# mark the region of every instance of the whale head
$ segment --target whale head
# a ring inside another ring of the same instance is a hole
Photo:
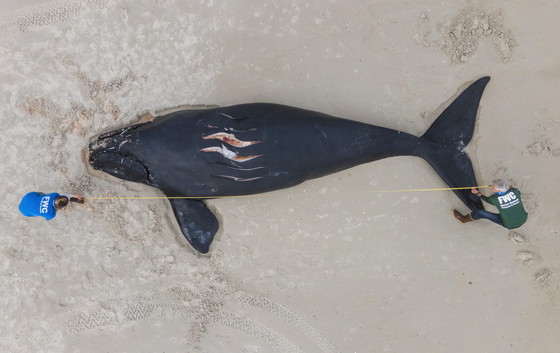
[[[86,154],[86,161],[89,166],[95,170],[100,171],[124,180],[151,185],[149,170],[145,164],[135,156],[132,147],[134,142],[130,135],[126,134],[132,127],[128,127],[106,132],[92,139],[88,146]]]

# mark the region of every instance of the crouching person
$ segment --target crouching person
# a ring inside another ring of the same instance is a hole
[[[69,195],[54,193],[46,194],[39,192],[30,192],[23,197],[20,203],[19,208],[20,212],[25,216],[30,217],[40,216],[45,218],[47,221],[53,219],[56,215],[57,211],[63,209],[71,202],[82,204],[84,203],[84,198],[79,195]]]
[[[494,213],[484,210],[476,210],[466,215],[462,215],[459,211],[453,210],[453,216],[462,223],[480,219],[486,219],[491,221],[506,228],[511,229],[519,228],[527,221],[528,215],[523,206],[521,198],[521,194],[519,190],[515,188],[511,188],[508,182],[502,179],[493,180],[492,189],[495,193],[490,196],[485,196],[476,188],[472,188],[470,191],[484,201],[495,206],[498,210],[499,214]]]

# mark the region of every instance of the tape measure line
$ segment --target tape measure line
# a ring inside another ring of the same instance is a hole
[[[137,200],[160,199],[212,199],[227,198],[236,197],[234,198],[243,197],[254,197],[257,195],[236,195],[234,196],[169,196],[164,196],[142,197],[143,196],[135,197],[85,197],[86,200]],[[458,187],[456,188],[442,188],[420,189],[387,190],[374,190],[370,192],[386,193],[407,192],[414,192],[437,191],[446,191],[455,190],[472,189],[474,187]],[[479,189],[490,187],[487,185],[483,186],[473,186]]]

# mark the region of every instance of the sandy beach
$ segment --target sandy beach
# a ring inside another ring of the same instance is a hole
[[[166,0],[144,1],[118,0],[0,0],[0,115],[2,138],[0,241],[0,352],[113,352],[117,353],[242,352],[310,352],[551,353],[560,351],[560,219],[560,141],[560,49],[554,43],[560,36],[560,1],[331,0],[315,1]],[[155,115],[177,106],[208,104],[223,106],[255,102],[277,102],[422,136],[460,88],[482,76],[492,76],[481,101],[474,139],[467,148],[481,186],[498,177],[508,178],[521,192],[530,220],[514,232],[485,221],[461,224],[451,217],[451,209],[468,210],[452,191],[386,192],[381,191],[447,187],[426,161],[415,157],[395,157],[360,166],[276,192],[247,197],[209,200],[209,206],[222,225],[208,257],[195,254],[181,234],[167,200],[92,200],[60,212],[54,220],[22,217],[17,208],[22,196],[30,191],[78,193],[88,197],[163,196],[156,188],[89,174],[81,156],[86,145],[98,133],[132,123],[147,113]]]

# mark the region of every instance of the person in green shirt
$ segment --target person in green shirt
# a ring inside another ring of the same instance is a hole
[[[521,194],[519,190],[515,188],[511,188],[508,182],[502,179],[496,179],[491,186],[494,192],[491,196],[483,196],[477,188],[472,188],[471,192],[482,199],[482,200],[495,206],[498,210],[499,214],[494,213],[484,210],[476,210],[466,215],[462,215],[458,210],[452,210],[452,215],[462,223],[465,223],[484,218],[502,226],[508,229],[513,229],[521,227],[527,221],[528,215],[523,206],[521,198]]]

